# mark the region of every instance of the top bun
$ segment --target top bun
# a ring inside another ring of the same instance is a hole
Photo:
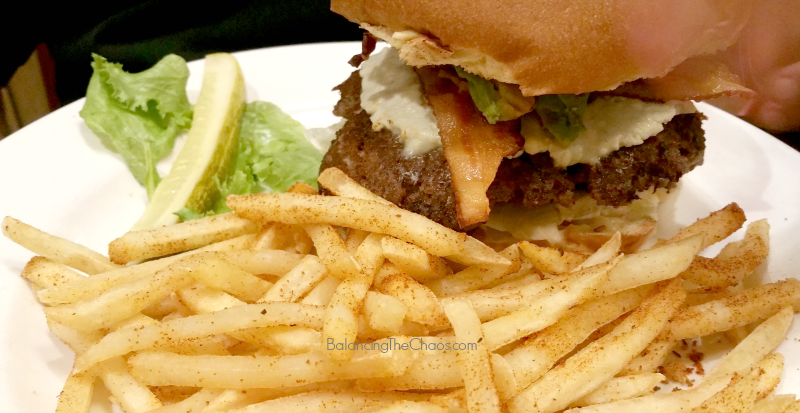
[[[519,85],[526,96],[561,93],[577,94],[592,91],[611,90],[623,83],[642,78],[661,77],[689,57],[712,53],[730,46],[735,42],[749,15],[752,0],[587,0],[575,1],[541,0],[442,0],[429,1],[408,0],[332,0],[331,9],[363,27],[399,50],[401,58],[413,66],[451,64],[486,78]]]

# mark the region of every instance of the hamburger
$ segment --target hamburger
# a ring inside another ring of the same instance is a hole
[[[748,96],[752,93],[712,54],[733,44],[746,21],[749,2],[726,0],[708,1],[706,13],[695,19],[683,41],[666,41],[657,55],[630,36],[637,30],[657,36],[672,3],[633,7],[624,0],[550,1],[479,1],[439,0],[435,2],[347,0],[333,0],[330,8],[366,30],[363,51],[350,62],[359,69],[336,88],[342,95],[333,113],[344,118],[320,168],[337,167],[370,190],[405,209],[421,214],[451,228],[469,233],[499,247],[521,238],[575,250],[594,251],[616,232],[621,232],[624,251],[636,250],[654,229],[656,207],[684,174],[702,164],[704,148],[703,118],[691,101],[730,95]],[[373,54],[374,38],[391,46]]]

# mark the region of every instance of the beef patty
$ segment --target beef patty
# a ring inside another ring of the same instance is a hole
[[[664,130],[637,146],[621,148],[605,157],[596,165],[577,164],[564,169],[555,167],[548,153],[532,155],[526,153],[514,159],[504,159],[487,194],[491,205],[498,203],[518,203],[528,208],[535,208],[554,203],[569,207],[579,195],[588,194],[601,205],[617,206],[627,204],[638,198],[636,192],[659,188],[672,188],[681,176],[703,162],[704,137],[701,125],[703,114],[691,113],[676,116],[664,126]],[[343,94],[333,113],[347,119],[322,161],[321,169],[336,167],[373,192],[403,208],[423,215],[450,228],[460,230],[457,220],[455,198],[449,169],[440,147],[421,156],[407,158],[402,155],[403,142],[387,129],[374,131],[368,114],[360,107],[361,79],[357,71],[336,88]]]

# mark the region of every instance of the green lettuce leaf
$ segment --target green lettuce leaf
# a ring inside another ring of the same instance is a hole
[[[566,94],[537,96],[535,103],[535,110],[542,121],[543,126],[562,144],[568,144],[577,138],[578,134],[585,129],[581,118],[586,108],[588,102],[589,94],[573,95]]]
[[[462,78],[466,80],[470,95],[477,108],[482,112],[489,123],[493,124],[499,121],[506,121],[516,119],[531,111],[533,104],[533,99],[522,96],[521,92],[517,86],[495,81],[488,80],[476,75],[468,73],[459,67],[455,67],[457,74]]]
[[[305,139],[305,128],[275,105],[267,102],[254,102],[248,105],[242,119],[240,140],[246,147],[243,152],[247,163],[260,184],[264,185],[266,190],[274,192],[285,192],[296,182],[301,181],[316,187],[322,154]]]
[[[101,56],[93,54],[93,73],[87,91],[86,101],[80,113],[89,128],[98,135],[105,146],[121,155],[138,182],[146,187],[149,197],[153,192],[160,179],[155,167],[157,162],[172,149],[175,136],[182,130],[191,126],[192,108],[186,96],[186,84],[189,74],[185,61],[178,56],[169,55],[148,70],[134,74],[123,71],[121,65],[109,62]]]
[[[202,214],[187,208],[175,212],[183,221],[231,211],[225,204],[225,198],[231,194],[245,195],[258,192],[283,192],[299,181],[315,186],[322,158],[322,154],[305,139],[305,128],[275,105],[270,103],[257,101],[246,105],[241,122],[238,152],[234,170],[224,183],[215,181],[221,195],[214,208]]]

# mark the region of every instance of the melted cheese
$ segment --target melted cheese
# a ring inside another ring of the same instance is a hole
[[[637,99],[618,97],[599,97],[588,105],[582,118],[586,130],[582,131],[574,141],[565,146],[544,135],[525,136],[525,152],[532,154],[548,152],[553,159],[555,166],[563,168],[577,163],[596,164],[605,156],[623,147],[640,145],[648,138],[657,134],[663,130],[663,125],[679,114],[695,112],[695,106],[690,102],[677,102],[657,103],[647,102]]]
[[[379,53],[373,55],[361,65],[362,91],[360,96],[362,108],[368,113],[376,131],[386,128],[399,136],[404,142],[403,155],[407,157],[418,156],[441,146],[441,142],[435,116],[423,96],[419,79],[415,71],[401,60],[396,49],[386,48]]]

